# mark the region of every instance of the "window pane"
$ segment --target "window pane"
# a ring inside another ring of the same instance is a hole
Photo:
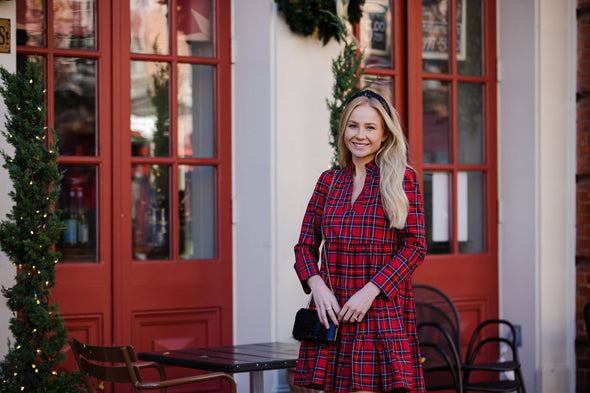
[[[472,0],[466,3],[466,0],[458,0],[458,13],[462,13],[456,17],[460,23],[458,26],[458,45],[460,45],[457,55],[457,64],[459,74],[466,75],[482,75],[483,49],[483,25],[484,21],[482,9],[482,1]]]
[[[54,46],[58,48],[84,49],[91,50],[95,49],[95,0],[54,0],[53,6]]]
[[[210,57],[214,56],[215,40],[215,20],[213,11],[215,6],[213,0],[177,0],[177,14],[178,28],[177,33],[178,55],[183,56]]]
[[[17,45],[23,45],[35,47],[46,47],[46,0],[21,0],[16,8],[17,14]]]
[[[364,74],[362,77],[362,85],[376,92],[385,98],[390,105],[394,105],[393,99],[394,91],[394,82],[392,77],[377,76]]]
[[[59,155],[95,155],[97,135],[96,130],[96,91],[97,64],[96,59],[55,57],[54,62],[54,99],[55,127],[58,140]]]
[[[165,54],[169,54],[168,2],[159,0],[130,0],[131,47],[131,51],[135,53]]]
[[[204,65],[178,64],[178,153],[180,157],[189,157],[212,158],[216,156],[215,88],[215,67]]]
[[[458,83],[458,160],[460,164],[480,164],[484,163],[484,115],[483,111],[484,99],[483,95],[484,89],[482,84],[472,83]]]
[[[451,217],[450,213],[451,209],[451,177],[449,172],[424,172],[424,203],[426,228],[427,248],[429,254],[437,254],[450,253],[451,249]]]
[[[216,258],[217,243],[216,210],[216,174],[215,167],[179,166],[179,247],[181,259],[207,259]]]
[[[169,166],[147,165],[133,165],[132,170],[131,188],[132,192],[132,226],[133,260],[161,260],[170,258],[169,189],[169,174],[170,170]]]
[[[131,111],[130,126],[132,146],[132,155],[137,156],[151,156],[161,157],[169,155],[169,128],[170,124],[169,109],[169,64],[157,62],[131,61]]]
[[[38,71],[42,74],[44,87],[48,86],[47,85],[46,75],[46,58],[43,56],[33,55],[29,55],[21,53],[17,53],[16,60],[17,72],[22,74],[25,72],[27,63],[30,62],[34,62],[39,61],[38,66]]]
[[[457,227],[458,231],[459,253],[476,253],[485,252],[484,232],[485,216],[485,177],[483,172],[459,172],[457,181],[458,207],[458,223]]]
[[[97,247],[98,243],[97,222],[97,170],[96,166],[70,165],[60,165],[60,170],[64,174],[61,185],[61,195],[56,207],[62,211],[62,218],[65,228],[56,247],[62,254],[62,262],[94,262],[98,261]]]
[[[422,47],[423,71],[433,73],[449,73],[450,31],[449,27],[450,17],[450,0],[422,0]]]
[[[391,35],[392,29],[392,17],[390,0],[367,0],[363,7],[363,15],[360,21],[360,47],[364,51],[367,63],[367,68],[379,67],[382,68],[390,68],[394,62],[393,57],[392,39]]]
[[[424,163],[449,163],[451,155],[450,103],[450,83],[436,80],[425,80],[423,83],[423,157]]]

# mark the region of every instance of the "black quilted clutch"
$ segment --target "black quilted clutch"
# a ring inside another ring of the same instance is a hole
[[[329,345],[335,342],[338,333],[338,329],[330,318],[328,318],[330,326],[329,330],[323,325],[321,324],[316,310],[304,308],[301,308],[296,315],[293,330],[293,336],[295,340]]]

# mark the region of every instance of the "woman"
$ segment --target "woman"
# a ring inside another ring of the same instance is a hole
[[[306,293],[312,292],[312,307],[316,307],[321,323],[328,327],[328,317],[340,328],[338,340],[331,346],[302,342],[295,378],[296,385],[338,393],[357,391],[384,392],[424,392],[424,387],[416,331],[414,302],[410,282],[411,273],[423,260],[426,252],[423,207],[415,172],[407,165],[406,144],[397,113],[392,110],[384,98],[369,89],[353,96],[346,104],[340,120],[339,133],[339,148],[343,170],[327,170],[320,176],[306,211],[298,243],[295,247],[296,260],[295,268]],[[318,266],[319,249],[323,236],[325,240],[321,270]]]

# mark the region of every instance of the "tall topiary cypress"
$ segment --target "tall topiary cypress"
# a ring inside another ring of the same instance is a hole
[[[9,288],[3,287],[2,292],[13,315],[10,321],[10,330],[13,336],[8,343],[8,353],[0,364],[0,392],[25,392],[30,393],[53,392],[78,392],[78,373],[57,372],[57,368],[66,356],[61,350],[66,345],[67,333],[56,303],[51,304],[51,289],[55,283],[55,266],[61,256],[54,248],[63,227],[55,206],[60,191],[59,184],[61,177],[57,164],[57,150],[54,130],[45,128],[45,111],[43,81],[36,62],[28,62],[23,74],[11,73],[0,67],[0,75],[4,84],[0,89],[7,108],[5,128],[1,133],[14,148],[13,156],[6,152],[1,152],[13,186],[9,194],[14,204],[6,219],[0,223],[0,246],[16,268],[15,284]]]
[[[345,44],[336,58],[332,60],[332,73],[334,77],[334,83],[332,89],[332,100],[326,99],[326,103],[330,113],[330,144],[333,150],[333,154],[331,166],[334,170],[340,168],[340,158],[338,152],[338,134],[339,122],[343,107],[349,97],[369,86],[361,86],[362,76],[365,70],[364,61],[364,53],[360,51],[355,38],[349,35],[344,21],[335,15],[331,15],[338,27],[340,38]]]

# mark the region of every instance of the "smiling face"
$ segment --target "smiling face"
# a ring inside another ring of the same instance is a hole
[[[382,143],[387,137],[384,131],[382,119],[378,111],[368,104],[361,104],[353,110],[348,120],[344,133],[344,141],[347,148],[350,151],[352,160],[355,165],[364,165],[373,160],[380,148]]]

